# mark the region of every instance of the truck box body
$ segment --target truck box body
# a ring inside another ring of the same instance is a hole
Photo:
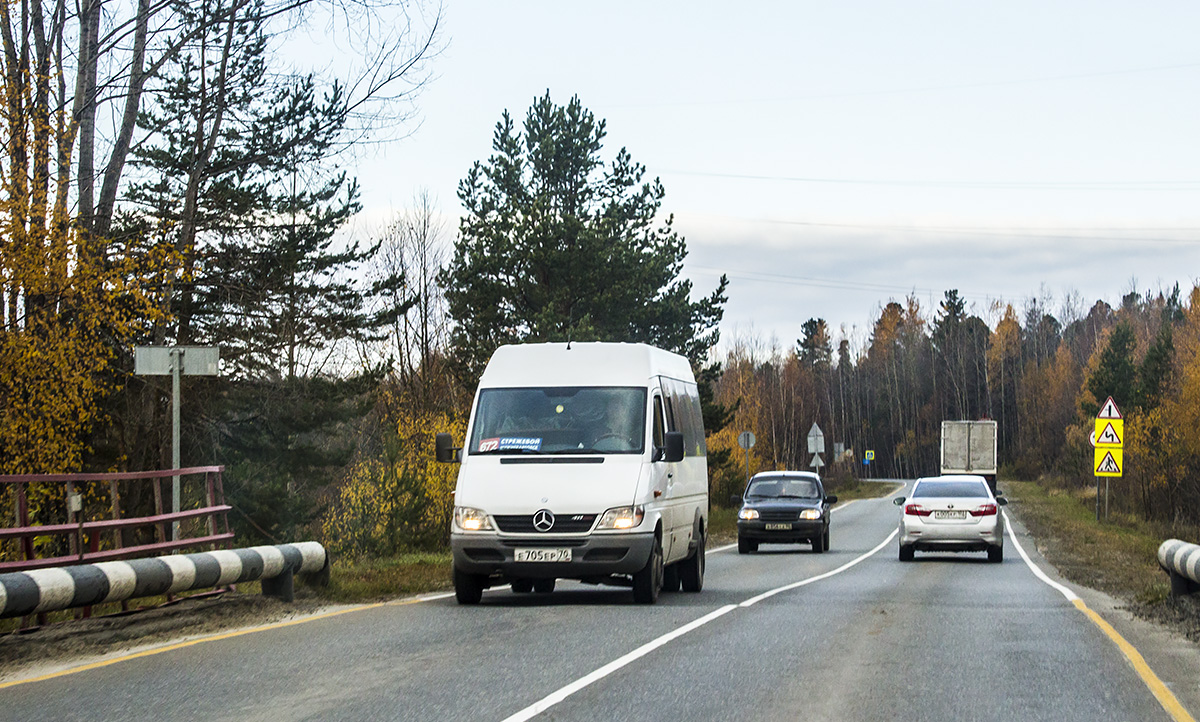
[[[941,439],[941,474],[975,474],[993,477],[989,481],[994,485],[994,477],[997,472],[997,423],[993,420],[963,421],[953,421],[947,420],[942,422]]]

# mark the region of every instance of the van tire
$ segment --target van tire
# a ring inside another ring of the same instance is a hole
[[[633,597],[635,602],[639,604],[655,604],[662,588],[664,572],[663,561],[663,553],[661,541],[656,535],[650,556],[644,568],[633,575]]]
[[[480,602],[484,588],[485,578],[480,575],[469,574],[454,568],[453,577],[456,599],[459,604],[466,605],[474,605]]]
[[[700,592],[703,587],[704,575],[706,559],[705,555],[706,545],[706,535],[701,533],[699,543],[691,556],[679,564],[680,569],[679,574],[682,585],[683,591],[691,593]]]

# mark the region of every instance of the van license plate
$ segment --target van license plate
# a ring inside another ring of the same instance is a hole
[[[790,530],[793,526],[789,523],[768,523],[764,525],[765,530],[771,531],[772,530]]]
[[[519,548],[514,551],[514,562],[568,562],[572,561],[572,550],[569,548],[557,549],[547,549],[537,548],[525,549]]]

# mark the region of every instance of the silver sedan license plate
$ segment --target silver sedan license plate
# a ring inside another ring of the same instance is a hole
[[[957,511],[940,510],[934,511],[933,515],[935,519],[955,519],[957,520],[966,519],[968,515],[968,511]]]
[[[514,562],[568,562],[572,561],[572,550],[569,548],[555,549],[549,548],[519,548],[514,550]]]
[[[789,523],[768,523],[764,525],[765,530],[771,531],[776,530],[788,530],[792,529],[792,525]]]

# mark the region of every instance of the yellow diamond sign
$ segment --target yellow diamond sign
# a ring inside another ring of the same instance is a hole
[[[1094,474],[1097,476],[1114,477],[1118,477],[1122,476],[1123,461],[1123,449],[1119,448],[1106,448],[1098,446],[1094,451]]]

